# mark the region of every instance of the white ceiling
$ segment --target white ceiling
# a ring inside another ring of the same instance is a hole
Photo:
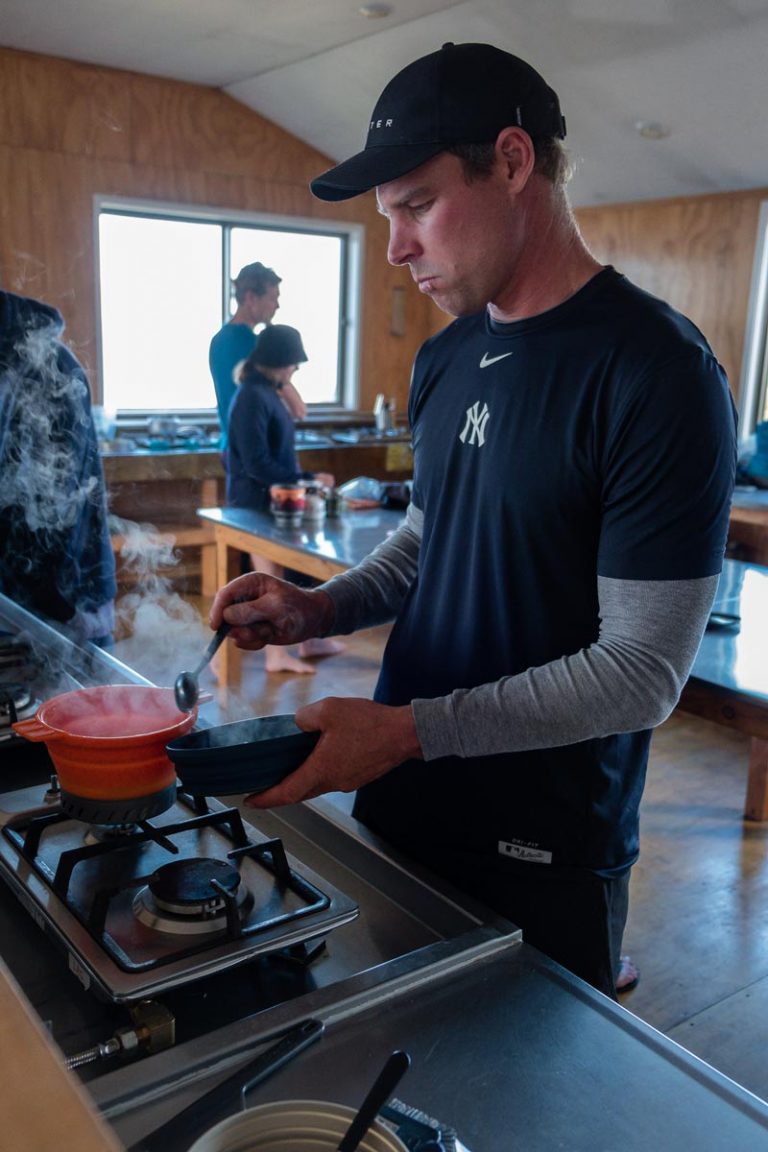
[[[389,17],[365,19],[356,0],[0,0],[0,45],[219,87],[336,160],[345,158],[363,146],[367,122],[382,86],[405,64],[449,41],[488,41],[530,60],[558,93],[568,126],[568,145],[576,171],[570,190],[574,204],[582,205],[768,186],[768,132],[765,108],[768,95],[768,0],[392,0]],[[666,139],[644,140],[634,127],[640,121],[659,121],[671,130]]]

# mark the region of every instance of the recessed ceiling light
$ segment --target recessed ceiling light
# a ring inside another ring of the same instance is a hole
[[[385,17],[391,14],[392,10],[392,5],[385,3],[372,2],[359,6],[359,13],[367,18],[374,19]]]
[[[642,120],[635,121],[635,129],[642,138],[652,140],[657,140],[665,138],[670,135],[670,128],[658,121]]]

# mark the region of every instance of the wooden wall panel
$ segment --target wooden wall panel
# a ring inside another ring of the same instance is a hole
[[[190,84],[130,74],[132,120],[132,161],[138,165],[185,168],[212,168],[219,172],[244,175],[262,172],[272,180],[299,183],[305,188],[311,178],[328,166],[328,158],[270,122],[254,114],[249,108],[220,91]]]
[[[663,298],[693,320],[704,333],[727,372],[734,395],[738,395],[760,202],[768,196],[768,189],[741,192],[581,209],[576,213],[584,238],[598,259],[613,264],[641,287]]]
[[[404,408],[413,357],[421,342],[450,320],[417,291],[407,270],[390,268],[386,261],[387,229],[371,194],[332,206],[312,198],[307,182],[330,162],[326,157],[219,91],[202,87],[0,48],[0,284],[8,289],[36,296],[62,308],[70,340],[86,362],[96,397],[101,389],[96,374],[96,304],[92,198],[98,194],[358,222],[366,226],[360,406],[368,409],[379,391],[396,398],[399,410]],[[599,259],[613,263],[640,285],[670,301],[701,327],[729,374],[734,393],[738,388],[759,204],[768,191],[759,191],[582,209],[576,213],[586,240]],[[390,335],[393,288],[406,291],[405,335]]]
[[[110,159],[130,159],[129,125],[130,95],[123,73],[25,53],[2,50],[0,54],[0,143],[29,148]]]
[[[0,286],[41,299],[62,309],[70,343],[84,361],[97,399],[96,280],[92,201],[96,194],[362,223],[365,228],[360,406],[369,409],[379,390],[396,397],[400,410],[405,406],[411,360],[429,330],[426,306],[407,273],[386,264],[386,226],[371,195],[333,206],[316,200],[309,191],[309,180],[330,164],[329,159],[221,92],[212,89],[0,48]],[[390,339],[388,321],[392,286],[406,286],[408,301],[405,336]]]

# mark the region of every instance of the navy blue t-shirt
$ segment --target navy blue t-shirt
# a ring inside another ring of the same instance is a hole
[[[485,313],[456,321],[422,347],[416,359],[409,406],[414,448],[414,503],[425,515],[417,578],[394,626],[383,661],[375,699],[396,705],[498,680],[577,652],[599,638],[597,576],[631,580],[685,580],[717,574],[722,565],[734,468],[734,410],[724,373],[695,325],[607,268],[570,299],[544,314],[512,324],[492,326]],[[543,846],[553,863],[608,870],[625,868],[638,854],[638,814],[651,734],[640,731],[562,747],[492,756],[408,762],[360,791],[355,813],[389,840],[438,867],[441,845],[497,856],[499,841]]]

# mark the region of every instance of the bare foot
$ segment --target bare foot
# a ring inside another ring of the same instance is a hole
[[[291,655],[286,648],[279,646],[265,646],[264,650],[265,656],[265,668],[268,673],[282,673],[315,674],[316,670],[312,665]]]
[[[343,642],[331,639],[319,638],[313,638],[305,641],[300,644],[298,650],[300,657],[305,658],[336,655],[345,651],[347,646]]]
[[[617,992],[628,992],[633,990],[637,985],[639,981],[639,971],[629,955],[624,955],[620,957],[620,967],[615,986]]]

